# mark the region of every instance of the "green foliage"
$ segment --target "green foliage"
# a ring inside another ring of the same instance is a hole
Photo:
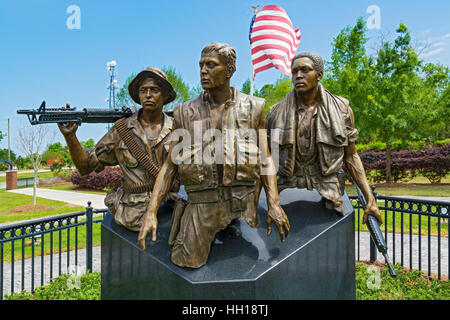
[[[116,106],[119,107],[129,107],[134,110],[136,110],[140,108],[139,104],[135,103],[130,96],[128,92],[128,87],[129,83],[133,80],[136,75],[135,73],[132,73],[125,81],[122,87],[121,87],[116,95]]]
[[[170,110],[174,109],[177,105],[188,100],[192,99],[200,94],[202,90],[201,86],[194,87],[190,88],[190,87],[183,79],[182,75],[176,71],[175,67],[169,66],[164,66],[161,70],[167,74],[168,80],[172,85],[177,95],[176,99],[172,102],[164,106],[164,110]],[[132,73],[127,79],[124,84],[116,95],[117,106],[128,106],[134,108],[134,110],[140,109],[140,105],[134,102],[131,98],[128,91],[128,87],[129,83],[133,80],[137,73]]]
[[[427,142],[423,140],[416,141],[404,140],[399,139],[393,142],[391,146],[392,151],[409,150],[415,151],[422,150],[426,146]],[[372,150],[378,152],[382,151],[386,151],[386,143],[377,141],[374,141],[367,144],[357,144],[356,147],[357,151],[360,152],[366,151],[371,149]],[[437,141],[432,145],[438,146],[442,146],[450,142],[450,138],[446,140]]]
[[[274,84],[267,84],[263,86],[260,90],[255,90],[254,95],[255,96],[263,98],[266,100],[265,109],[266,115],[271,107],[277,103],[283,100],[288,93],[292,90],[292,82],[290,78],[286,76],[282,75]],[[248,85],[247,80],[244,85],[243,89],[247,90]]]
[[[437,146],[443,146],[447,144],[450,144],[450,139],[445,139],[443,140],[438,140],[433,143]]]
[[[0,149],[0,159],[4,160],[8,160],[8,149],[6,148],[4,149]],[[9,166],[7,163],[1,162],[0,163],[0,170],[9,170]],[[14,162],[16,159],[16,154],[11,150],[10,154],[11,160],[14,164]]]
[[[391,278],[386,267],[381,268],[380,273],[380,284],[379,289],[370,285],[374,283],[375,274],[364,264],[360,263],[356,263],[356,296],[357,300],[450,300],[450,286],[448,280],[443,280],[439,281],[435,279],[430,280],[425,277],[423,272],[415,270],[409,272],[399,264],[394,266],[397,276],[396,278]]]
[[[80,287],[78,290],[75,285],[71,285],[71,280],[73,283],[76,275],[65,274],[53,279],[49,285],[43,286],[36,288],[34,293],[24,291],[20,293],[14,293],[10,295],[5,295],[6,300],[101,300],[101,275],[98,271],[92,273],[86,273],[79,278],[80,283]]]
[[[86,141],[81,141],[80,143],[84,150],[85,149],[87,151],[94,147],[95,147],[95,142],[92,138]]]
[[[175,68],[171,66],[164,66],[161,70],[167,74],[168,80],[172,85],[177,95],[176,99],[172,102],[164,106],[164,110],[172,110],[178,105],[183,102],[185,102],[191,99],[191,90],[188,84],[184,82],[183,78],[181,74],[177,72]]]
[[[241,90],[242,93],[247,94],[249,95],[251,91],[251,82],[250,78],[246,78],[248,79],[243,83]]]
[[[47,146],[47,148],[42,155],[42,162],[47,163],[47,161],[52,160],[52,164],[50,166],[50,170],[55,173],[53,175],[58,175],[64,167],[71,167],[73,163],[67,146],[62,146],[61,142],[57,142]],[[91,141],[93,142],[93,139],[88,140]],[[80,143],[83,145],[83,142]]]
[[[448,90],[449,76],[449,69],[441,65],[427,64],[420,60],[412,45],[410,33],[405,24],[401,23],[396,32],[396,38],[392,41],[384,41],[373,57],[366,53],[365,46],[367,41],[365,21],[360,17],[354,27],[345,27],[333,41],[333,52],[331,61],[327,65],[327,70],[321,83],[332,92],[345,97],[349,100],[355,115],[355,123],[360,133],[360,142],[368,144],[373,141],[379,141],[387,145],[385,149],[389,157],[391,151],[403,148],[408,140],[417,141],[424,138],[430,138],[434,140],[448,138],[448,132],[450,95]],[[389,160],[386,164],[388,180],[390,180],[391,165]],[[403,147],[398,145],[397,141],[404,141]]]
[[[26,157],[18,156],[14,162],[15,165],[19,170],[24,169],[31,169],[33,168],[30,160],[29,157]]]
[[[0,143],[6,135],[1,131],[0,132]]]

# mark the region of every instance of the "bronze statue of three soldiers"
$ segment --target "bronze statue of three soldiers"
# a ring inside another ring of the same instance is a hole
[[[146,236],[151,233],[151,240],[156,241],[158,224],[157,211],[162,201],[170,199],[175,201],[174,216],[171,234],[172,262],[181,267],[198,268],[205,264],[216,233],[225,228],[235,219],[243,219],[253,228],[259,224],[257,212],[260,189],[265,189],[268,208],[266,221],[268,236],[275,224],[282,242],[288,237],[290,226],[288,218],[280,204],[279,193],[286,188],[300,188],[315,189],[323,196],[325,206],[343,214],[342,198],[346,176],[342,169],[343,164],[366,198],[364,222],[371,213],[381,222],[381,215],[369,187],[362,164],[354,146],[359,132],[355,129],[353,113],[347,100],[328,92],[320,83],[323,72],[323,60],[316,54],[307,52],[297,55],[292,62],[292,81],[294,88],[281,102],[272,107],[266,119],[264,112],[265,100],[242,93],[230,86],[230,80],[236,69],[236,52],[231,46],[221,43],[211,43],[202,50],[199,64],[202,92],[197,98],[181,104],[175,109],[172,118],[163,113],[163,105],[175,100],[176,94],[165,73],[156,68],[149,68],[139,73],[129,85],[129,93],[133,100],[143,106],[132,117],[119,120],[94,148],[86,152],[76,138],[77,125],[71,124],[58,124],[68,146],[74,163],[81,175],[101,171],[106,166],[119,165],[123,173],[123,185],[117,190],[109,191],[104,201],[117,223],[133,231],[139,231],[138,244],[146,251]],[[181,183],[188,195],[187,201],[180,199],[176,193]]]

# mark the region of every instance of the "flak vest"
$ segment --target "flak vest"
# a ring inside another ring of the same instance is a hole
[[[232,98],[226,102],[221,121],[223,150],[223,166],[222,187],[238,187],[247,186],[247,192],[252,192],[256,182],[260,179],[260,151],[258,147],[258,131],[261,115],[264,111],[265,100],[244,94],[232,87]],[[218,140],[217,135],[213,138],[208,135],[208,130],[213,129],[211,121],[210,108],[205,91],[199,97],[182,104],[174,110],[175,126],[188,131],[192,141],[183,141],[185,148],[182,154],[178,159],[178,171],[181,182],[188,193],[219,188],[218,166],[215,162],[207,161],[203,157],[205,150],[209,151],[213,149]],[[201,133],[202,139],[194,139],[194,135]],[[201,131],[198,129],[201,124]]]

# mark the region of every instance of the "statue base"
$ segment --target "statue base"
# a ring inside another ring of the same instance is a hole
[[[274,225],[271,237],[267,236],[266,219],[267,207],[264,191],[262,191],[258,211],[260,222],[259,228],[252,228],[244,221],[237,220],[216,235],[207,263],[199,269],[181,268],[172,263],[170,259],[171,249],[167,244],[170,231],[171,210],[165,204],[160,207],[158,215],[159,220],[157,241],[150,243],[144,253],[137,244],[138,233],[130,231],[116,224],[110,214],[106,215],[102,223],[101,274],[102,299],[192,299],[196,300],[243,299],[249,300],[302,299],[355,299],[355,266],[354,211],[348,196],[344,194],[345,216],[340,215],[336,211],[327,209],[322,205],[321,196],[315,191],[287,189],[280,194],[280,201],[290,221],[291,230],[285,243],[281,243],[276,227]]]

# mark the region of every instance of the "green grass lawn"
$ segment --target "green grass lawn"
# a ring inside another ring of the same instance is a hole
[[[46,199],[37,197],[36,200],[36,204],[53,207],[55,208],[51,209],[31,212],[20,212],[14,213],[10,210],[22,205],[30,205],[34,202],[32,196],[7,192],[4,190],[0,190],[0,223],[4,223],[32,219],[61,214],[82,211],[86,208],[72,205],[64,202]]]
[[[356,262],[356,300],[450,300],[450,286],[448,280],[441,280],[429,279],[425,277],[423,272],[415,271],[409,271],[397,264],[394,268],[397,274],[397,278],[391,278],[388,273],[386,267],[370,266]],[[35,293],[30,293],[25,291],[21,293],[15,293],[5,296],[6,300],[101,300],[101,274],[98,272],[84,274],[80,279],[80,289],[75,288],[69,289],[68,285],[69,275],[62,275],[54,279],[49,285],[36,288]]]
[[[45,186],[39,187],[41,188],[57,190],[70,191],[84,193],[97,194],[102,195],[106,195],[106,191],[100,191],[92,190],[80,189],[76,186],[70,183],[66,183],[68,184],[64,184],[47,187]]]
[[[40,179],[54,177],[53,172],[49,171],[50,172],[39,172],[38,175]],[[33,172],[27,173],[20,173],[19,171],[17,177],[18,179],[23,178],[30,178],[34,177],[34,173]],[[6,176],[0,176],[0,182],[6,182]]]
[[[420,233],[423,235],[428,235],[428,226],[430,223],[430,234],[436,236],[439,234],[439,223],[438,218],[434,217],[423,216],[420,218],[421,222],[421,225],[419,229],[419,216],[416,214],[411,215],[411,222],[410,219],[410,214],[403,213],[403,231],[401,225],[402,213],[397,212],[394,214],[389,211],[387,217],[387,229],[390,234],[394,229],[394,219],[395,221],[395,232],[400,233],[409,234],[410,230],[410,223],[412,227],[412,234],[416,235]],[[368,231],[367,226],[362,223],[363,215],[363,210],[356,210],[355,221],[355,231],[358,231],[358,214],[359,216],[359,223],[360,231]],[[448,221],[441,218],[440,221],[440,232],[441,236],[448,236]],[[383,225],[379,226],[384,235],[386,224],[386,218],[385,213],[382,209],[381,213],[383,220]],[[384,203],[377,204],[381,207]]]
[[[386,187],[380,186],[376,187],[375,191],[380,195],[389,196],[418,196],[441,197],[450,197],[450,184],[438,185],[415,185],[411,184],[409,185],[402,185],[394,187]],[[355,187],[351,186],[346,186],[346,190],[349,195],[356,195],[357,193]]]
[[[443,178],[440,184],[434,185],[430,183],[428,179],[422,176],[418,176],[413,179],[407,183],[401,183],[388,185],[384,184],[376,184],[376,191],[379,195],[392,196],[421,196],[444,197],[450,197],[450,175],[447,175],[447,177]],[[347,193],[353,195],[357,195],[356,190],[353,186],[347,185],[346,188]]]

